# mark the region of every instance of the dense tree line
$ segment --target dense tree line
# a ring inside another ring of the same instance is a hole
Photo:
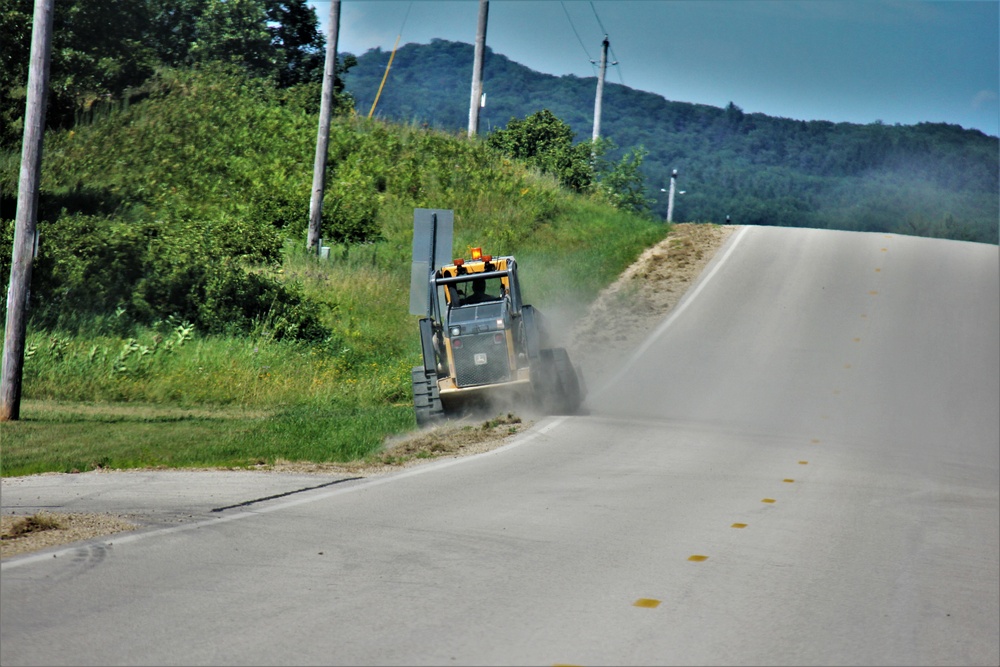
[[[671,170],[679,170],[679,187],[687,192],[675,200],[675,219],[743,223],[893,232],[996,243],[1000,213],[998,186],[998,138],[940,122],[913,125],[859,124],[796,120],[743,112],[734,102],[724,108],[666,100],[661,96],[607,82],[603,107],[602,134],[622,148],[612,158],[628,149],[644,151],[641,171],[654,193],[669,183]],[[374,115],[453,130],[467,127],[468,90],[473,54],[472,45],[435,39],[428,45],[408,44],[398,49]],[[487,103],[479,116],[484,135],[504,128],[512,121],[545,110],[567,124],[576,137],[590,138],[596,79],[540,74],[487,49],[483,74]],[[391,54],[375,48],[357,57],[358,63],[344,79],[360,110],[369,111]],[[652,209],[661,217],[666,215],[666,196],[659,196]]]
[[[326,335],[317,315],[319,306],[274,276],[285,239],[300,230],[308,216],[308,190],[326,47],[314,9],[303,0],[58,0],[54,7],[46,140],[38,216],[42,242],[33,266],[31,318],[39,327],[74,326],[118,312],[110,321],[125,327],[171,318],[189,321],[203,331],[245,331],[266,326],[273,336],[315,340]],[[9,274],[34,1],[0,0],[0,275]],[[356,187],[345,197],[338,181],[328,189],[337,210],[322,216],[332,238],[354,239],[373,235],[375,191]],[[351,112],[354,104],[337,78],[335,113]],[[338,62],[338,74],[346,71],[353,61],[347,57]]]
[[[221,62],[236,66],[250,75],[271,79],[281,88],[303,87],[302,97],[315,98],[317,107],[325,59],[325,43],[314,9],[301,0],[118,0],[98,3],[91,0],[58,0],[54,6],[47,126],[65,128],[105,107],[143,94],[142,87],[158,70]],[[33,0],[0,0],[0,146],[12,147],[21,141],[30,49]],[[343,58],[340,71],[344,71],[352,62]],[[351,102],[342,97],[343,105]]]

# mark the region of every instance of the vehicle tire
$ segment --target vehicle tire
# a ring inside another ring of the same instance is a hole
[[[558,414],[574,414],[579,408],[583,398],[581,385],[575,368],[571,362],[567,352],[564,348],[553,348],[552,353],[552,361],[559,388],[556,404],[556,410]]]
[[[554,414],[557,410],[559,401],[560,387],[551,349],[542,349],[538,351],[538,357],[531,362],[531,382],[536,405],[541,407],[546,414]]]
[[[437,373],[433,371],[426,371],[422,365],[412,368],[411,375],[415,415],[417,424],[421,428],[444,420],[444,413],[437,385]]]

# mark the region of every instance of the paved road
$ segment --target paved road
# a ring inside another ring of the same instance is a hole
[[[240,488],[221,484],[173,498],[166,519],[188,511],[188,520],[123,537],[6,561],[0,568],[0,663],[19,664],[893,664],[998,664],[1000,660],[1000,285],[997,247],[899,236],[795,229],[747,228],[734,235],[689,294],[616,379],[591,391],[588,416],[548,419],[501,449],[474,457],[441,461],[384,478],[342,482],[289,495],[283,493],[337,479],[283,479]],[[71,504],[112,504],[107,491],[61,491]],[[30,488],[22,483],[16,496],[4,486],[4,501],[29,502]]]

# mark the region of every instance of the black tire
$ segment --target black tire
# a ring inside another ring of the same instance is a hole
[[[553,361],[552,349],[540,349],[537,358],[531,362],[531,382],[536,405],[541,407],[546,414],[551,414],[555,412],[559,390],[559,384]]]
[[[417,424],[420,428],[442,421],[445,417],[438,389],[436,371],[425,371],[424,366],[413,367],[411,374],[415,415]]]
[[[532,365],[532,382],[536,401],[547,414],[573,414],[579,409],[583,396],[578,376],[564,348],[548,348],[540,350],[539,357]]]
[[[557,414],[573,414],[578,410],[583,398],[582,388],[576,370],[572,364],[565,348],[553,348],[552,353],[552,361],[559,388],[556,406]]]

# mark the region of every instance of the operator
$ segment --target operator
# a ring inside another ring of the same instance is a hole
[[[481,303],[487,301],[494,301],[498,298],[486,293],[486,281],[483,277],[472,280],[472,293],[468,296],[464,298],[462,304],[464,305]]]

